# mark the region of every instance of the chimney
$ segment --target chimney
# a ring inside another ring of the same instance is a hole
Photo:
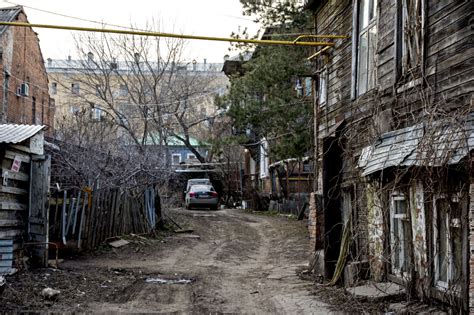
[[[71,59],[71,57],[72,56],[68,55],[67,59],[70,63]]]
[[[48,67],[52,67],[52,59],[51,58],[47,58],[47,65]]]
[[[89,52],[87,55],[88,61],[91,62],[93,61],[94,55],[92,52]]]

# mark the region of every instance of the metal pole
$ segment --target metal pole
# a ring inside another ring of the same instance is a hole
[[[76,31],[102,33],[132,35],[158,37],[162,37],[184,39],[202,40],[213,41],[235,42],[262,45],[276,45],[299,46],[313,47],[316,46],[334,46],[335,44],[331,42],[305,42],[295,41],[273,40],[260,40],[254,39],[232,38],[217,37],[180,34],[167,33],[147,31],[139,31],[123,30],[100,28],[96,28],[72,26],[61,25],[39,24],[16,22],[0,22],[0,25],[8,26],[27,27],[31,27],[52,29]],[[317,35],[317,36],[330,38],[331,37],[340,35]]]

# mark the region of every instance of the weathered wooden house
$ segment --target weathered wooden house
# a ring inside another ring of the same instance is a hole
[[[335,39],[335,45],[312,56],[318,93],[315,102],[315,153],[317,178],[310,216],[311,249],[319,259],[318,270],[331,279],[341,264],[345,265],[343,277],[346,284],[351,285],[364,278],[379,281],[392,281],[405,287],[408,294],[427,300],[436,299],[465,312],[474,310],[474,258],[470,255],[474,244],[474,187],[472,154],[474,150],[472,13],[474,5],[473,1],[395,0],[341,0],[327,1],[307,0],[306,7],[314,15],[314,33],[348,35],[347,39]],[[349,234],[343,232],[345,227],[352,228]]]

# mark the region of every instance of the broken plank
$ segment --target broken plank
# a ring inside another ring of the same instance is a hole
[[[11,194],[24,195],[28,194],[28,191],[25,189],[0,185],[0,193],[7,193]]]

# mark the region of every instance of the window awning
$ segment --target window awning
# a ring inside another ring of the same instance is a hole
[[[409,127],[382,134],[376,143],[363,149],[359,158],[358,166],[362,171],[362,175],[366,176],[376,172],[390,167],[411,166],[425,166],[436,167],[457,164],[474,149],[474,112],[465,117],[464,121],[445,121],[425,122]]]

